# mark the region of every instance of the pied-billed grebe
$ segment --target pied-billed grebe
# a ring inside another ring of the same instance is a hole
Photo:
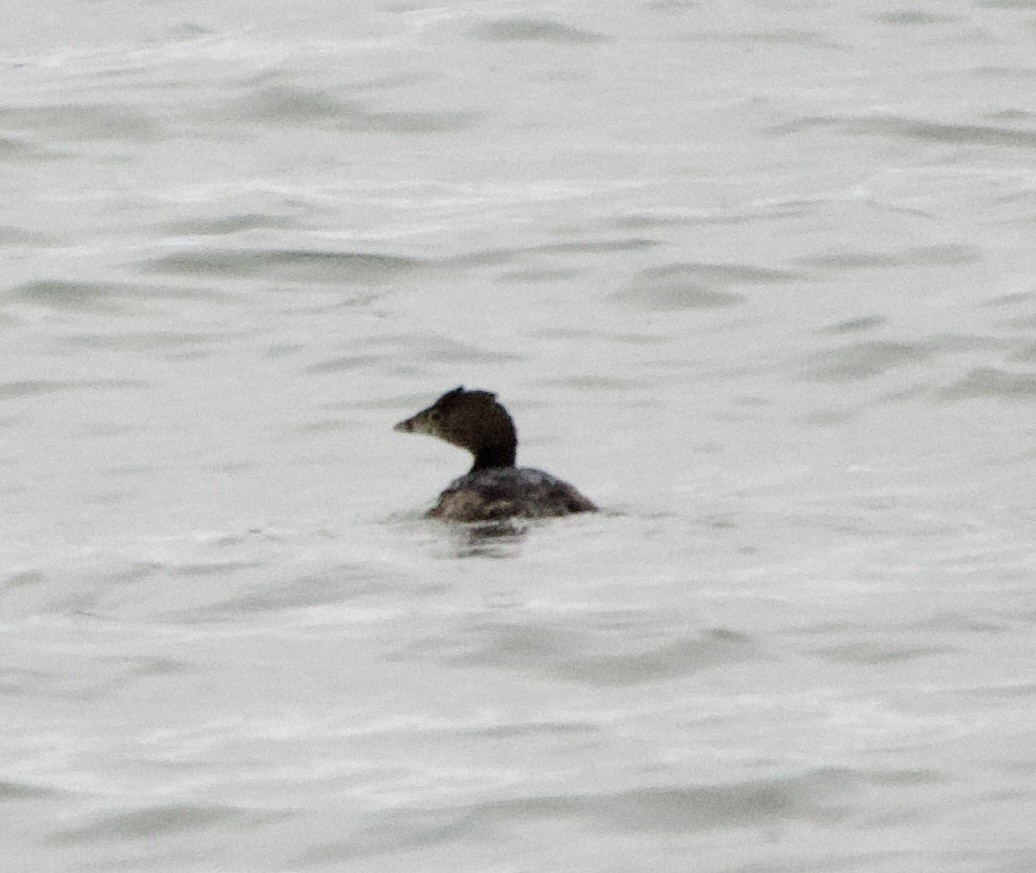
[[[535,518],[597,511],[597,507],[572,486],[540,470],[515,467],[517,436],[512,419],[493,393],[479,390],[467,391],[461,386],[444,394],[431,406],[394,426],[395,431],[433,435],[474,454],[474,463],[469,473],[451,482],[427,516],[463,522],[489,521],[514,517]]]

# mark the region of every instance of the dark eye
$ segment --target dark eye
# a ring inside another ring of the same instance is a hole
[[[441,419],[441,414],[439,410],[434,409],[429,412],[429,416],[428,416],[430,423],[434,424],[438,424]]]

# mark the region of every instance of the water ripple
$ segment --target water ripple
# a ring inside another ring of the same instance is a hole
[[[369,109],[355,101],[341,99],[324,91],[293,86],[276,86],[263,90],[238,103],[238,108],[251,120],[295,125],[320,123],[344,130],[409,134],[458,132],[474,128],[485,116],[484,112],[473,110],[441,110]]]
[[[535,794],[459,807],[413,810],[394,809],[369,821],[354,838],[314,846],[299,859],[300,864],[314,865],[453,842],[476,842],[503,828],[512,830],[537,821],[565,831],[588,828],[606,833],[685,835],[726,828],[756,827],[789,822],[825,824],[853,819],[868,789],[901,780],[908,784],[931,776],[917,770],[876,774],[844,769],[825,768],[787,777],[685,786],[638,787],[620,791],[559,794]]]
[[[809,371],[810,377],[818,380],[835,382],[864,380],[883,375],[893,369],[918,362],[928,357],[930,353],[922,344],[879,340],[867,340],[847,344],[842,347],[821,352],[814,356],[814,364]]]
[[[27,783],[4,781],[0,781],[0,800],[7,801],[50,799],[60,798],[64,792]]]
[[[614,615],[588,619],[591,626],[537,621],[479,620],[460,630],[452,642],[429,640],[415,646],[414,651],[424,654],[435,653],[454,665],[487,666],[541,673],[557,679],[598,686],[621,686],[651,682],[713,668],[724,664],[752,661],[761,656],[756,642],[747,636],[724,629],[712,629],[694,633],[677,626],[662,634],[657,625],[638,633],[643,617]]]
[[[73,312],[96,311],[112,309],[112,297],[127,298],[131,292],[130,287],[121,284],[60,280],[38,280],[17,286],[12,291],[13,295],[24,302],[38,306]]]
[[[968,145],[1031,149],[1036,145],[1036,133],[1001,125],[988,125],[968,123],[952,123],[929,121],[904,116],[884,115],[867,118],[856,118],[848,119],[835,116],[806,116],[771,127],[770,132],[777,135],[798,134],[822,128],[835,128],[849,134],[890,137],[910,141],[954,145]]]
[[[89,825],[57,831],[49,840],[56,845],[133,840],[149,840],[175,834],[213,829],[246,829],[282,818],[282,813],[259,812],[248,808],[216,804],[184,804],[162,805],[140,810],[110,813],[99,817]]]
[[[157,141],[161,135],[161,128],[144,112],[127,108],[79,103],[63,105],[23,107],[0,110],[0,125],[6,130],[30,131],[39,135],[42,142],[121,141],[135,143],[147,143]]]
[[[144,389],[149,387],[149,383],[142,380],[120,379],[72,380],[47,380],[24,380],[4,383],[0,383],[0,400],[25,398],[47,394],[67,392],[79,392],[85,390],[111,390]]]
[[[609,41],[610,37],[597,32],[573,27],[546,19],[527,17],[513,17],[484,23],[475,28],[473,32],[477,37],[493,42],[515,42],[538,41],[560,44],[577,45],[587,45]]]
[[[178,253],[148,260],[142,263],[143,269],[151,272],[187,275],[202,275],[244,278],[259,276],[334,284],[350,281],[361,282],[387,281],[425,266],[425,262],[415,258],[360,252],[342,252],[294,249],[245,250],[221,249],[206,250],[193,248]]]
[[[979,367],[973,369],[964,377],[942,391],[941,396],[946,399],[955,400],[974,398],[1019,399],[1024,400],[1036,398],[1036,372],[1010,372],[1000,368],[990,367]]]
[[[622,299],[630,299],[650,309],[668,311],[687,309],[705,309],[737,305],[745,300],[744,295],[736,291],[726,290],[726,286],[778,284],[794,282],[801,277],[794,272],[737,264],[679,263],[650,268],[639,273],[630,288],[613,296]]]

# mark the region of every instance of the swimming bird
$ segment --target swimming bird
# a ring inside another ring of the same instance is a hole
[[[395,425],[396,432],[429,434],[471,452],[475,460],[469,472],[451,482],[440,495],[437,504],[425,514],[429,517],[464,522],[492,521],[516,517],[535,518],[562,516],[574,513],[597,511],[597,507],[573,486],[541,470],[516,466],[517,434],[512,418],[493,393],[482,390],[466,390],[461,386],[442,394],[432,405]]]

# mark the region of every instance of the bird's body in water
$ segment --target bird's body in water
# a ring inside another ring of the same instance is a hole
[[[492,521],[515,517],[538,518],[597,511],[597,507],[571,485],[541,470],[516,467],[517,434],[511,417],[491,392],[458,388],[444,394],[430,407],[395,425],[395,431],[432,435],[472,452],[474,463],[469,473],[451,482],[440,496],[437,504],[426,514],[430,517],[466,522]]]

